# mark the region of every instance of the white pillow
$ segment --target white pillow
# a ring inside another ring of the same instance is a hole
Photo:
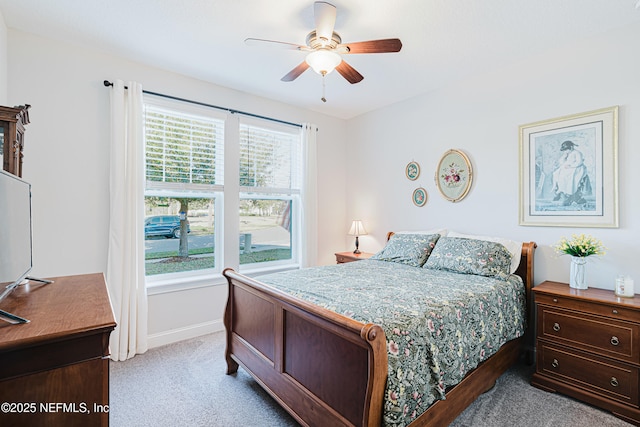
[[[464,234],[453,231],[449,231],[446,237],[455,237],[489,241],[494,242],[500,243],[506,247],[511,254],[511,261],[510,272],[511,274],[515,273],[520,263],[521,256],[522,250],[522,242],[519,242],[503,238],[495,237],[471,235]]]
[[[448,230],[446,229],[432,229],[430,230],[425,230],[427,231],[422,230],[416,231],[398,231],[393,233],[396,234],[428,234],[426,235],[433,234],[439,234],[441,238],[447,236]]]

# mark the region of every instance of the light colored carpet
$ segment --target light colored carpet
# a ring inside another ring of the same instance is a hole
[[[153,349],[124,362],[110,362],[110,426],[115,427],[211,426],[232,427],[285,427],[298,425],[241,367],[236,375],[225,375],[226,365],[224,358],[224,333],[220,332]],[[606,412],[566,397],[536,389],[529,384],[532,368],[519,363],[499,378],[494,388],[481,396],[453,422],[455,427],[534,426],[562,427],[579,426],[617,427],[630,425]]]

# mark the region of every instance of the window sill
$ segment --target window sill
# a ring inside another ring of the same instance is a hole
[[[185,276],[185,275],[158,278],[156,277],[146,279],[147,296],[182,291],[207,287],[225,285],[226,281],[221,273],[211,273]]]

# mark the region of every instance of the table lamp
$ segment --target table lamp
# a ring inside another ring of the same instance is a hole
[[[359,247],[359,236],[368,234],[363,225],[361,220],[354,220],[348,233],[348,235],[355,236],[355,247],[354,254],[360,254]]]

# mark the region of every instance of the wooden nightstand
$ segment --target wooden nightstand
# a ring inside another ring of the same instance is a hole
[[[640,400],[639,396],[640,374],[640,296],[629,298],[616,297],[613,291],[591,288],[584,290],[571,289],[568,284],[546,281],[533,288],[537,309],[537,362],[531,385],[552,392],[559,392],[612,412],[616,416],[636,425],[640,425]]]
[[[346,263],[360,260],[369,258],[375,254],[369,253],[363,252],[359,254],[355,254],[352,252],[341,252],[335,253],[337,264]]]

